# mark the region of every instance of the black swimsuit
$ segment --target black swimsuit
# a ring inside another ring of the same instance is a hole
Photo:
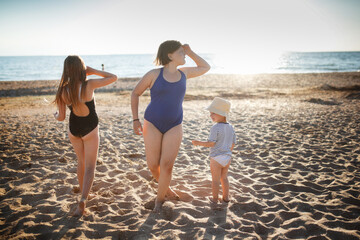
[[[95,103],[93,98],[91,101],[85,102],[85,103],[89,110],[89,114],[87,116],[81,117],[83,116],[78,116],[73,113],[72,106],[68,106],[71,111],[69,121],[69,126],[71,134],[78,137],[82,137],[86,135],[96,128],[98,124],[98,117],[95,110]]]

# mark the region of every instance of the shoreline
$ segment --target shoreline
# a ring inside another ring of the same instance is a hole
[[[261,89],[265,88],[270,89],[294,89],[320,87],[328,85],[335,88],[348,87],[355,87],[360,86],[360,72],[338,72],[334,73],[307,73],[291,74],[287,73],[281,74],[250,74],[246,75],[230,74],[211,74],[188,80],[187,89],[192,90],[209,90],[211,89],[223,91],[230,87],[230,91],[236,90]],[[28,96],[45,95],[50,95],[55,94],[60,80],[34,80],[30,81],[0,81],[0,97]],[[130,91],[135,87],[140,78],[120,78],[113,84],[97,90],[96,92],[107,92]]]

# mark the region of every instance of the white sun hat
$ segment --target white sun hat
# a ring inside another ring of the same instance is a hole
[[[210,106],[207,107],[206,110],[210,110],[209,111],[220,115],[226,117],[228,117],[230,112],[231,104],[230,102],[224,99],[219,97],[215,97],[210,105]]]

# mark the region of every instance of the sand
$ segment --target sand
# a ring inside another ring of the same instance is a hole
[[[64,122],[56,122],[52,115],[55,109],[43,100],[51,101],[56,90],[57,81],[0,82],[0,239],[345,239],[360,239],[360,73],[327,73],[321,74],[207,75],[188,81],[188,88],[184,103],[184,139],[174,166],[171,185],[180,196],[180,201],[167,201],[161,214],[152,213],[157,186],[146,165],[143,138],[132,133],[130,102],[130,92],[138,79],[119,79],[117,83],[96,93],[97,111],[100,118],[100,149],[95,178],[86,214],[80,219],[70,217],[69,212],[74,209],[80,196],[76,174],[76,157],[67,136],[68,116]],[[223,96],[232,102],[232,112],[230,120],[235,129],[238,142],[234,149],[229,174],[231,200],[229,204],[210,205],[208,198],[211,194],[211,179],[207,149],[190,145],[193,139],[206,140],[212,123],[204,108],[209,105],[214,96]],[[141,98],[140,111],[142,116],[149,99],[149,91]]]

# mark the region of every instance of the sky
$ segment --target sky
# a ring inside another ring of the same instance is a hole
[[[156,53],[159,45],[165,40],[176,39],[183,43],[188,43],[193,50],[200,53],[249,54],[256,52],[269,54],[287,51],[360,51],[360,0],[216,0],[85,0],[0,0],[0,56],[55,55],[66,55],[73,54],[86,55],[129,54]]]

